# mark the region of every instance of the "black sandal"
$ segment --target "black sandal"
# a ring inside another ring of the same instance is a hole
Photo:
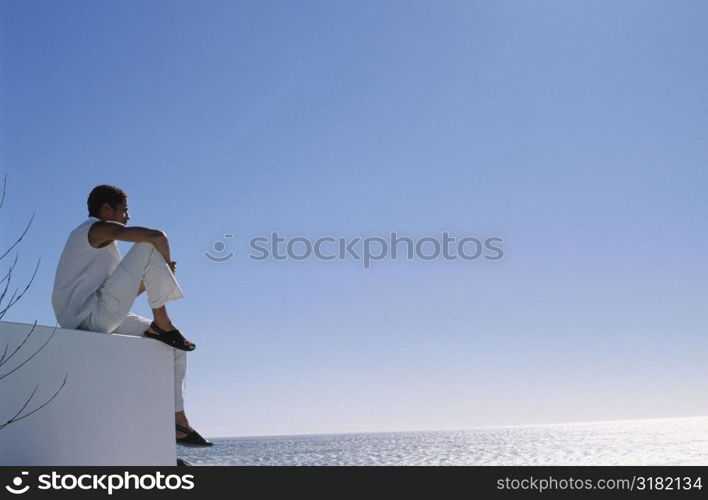
[[[195,430],[190,430],[185,427],[180,425],[176,425],[176,430],[184,433],[188,435],[182,438],[176,438],[176,443],[183,446],[194,447],[209,447],[214,445],[205,439]]]
[[[176,329],[169,331],[162,330],[153,321],[150,326],[150,327],[159,334],[155,334],[147,330],[144,333],[145,336],[162,342],[174,348],[186,351],[193,351],[197,346],[188,340]],[[187,342],[192,345],[186,345]]]

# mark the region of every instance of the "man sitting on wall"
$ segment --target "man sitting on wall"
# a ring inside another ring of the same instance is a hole
[[[182,293],[174,275],[176,264],[171,258],[167,235],[159,230],[142,227],[126,227],[129,217],[126,192],[114,186],[100,185],[93,189],[88,198],[89,218],[71,232],[61,255],[55,277],[52,304],[59,323],[64,328],[146,336],[165,343],[174,349],[174,362],[176,442],[188,446],[212,446],[190,426],[184,410],[184,389],[186,374],[186,351],[194,350],[196,346],[184,337],[172,323],[167,312],[166,303],[181,298]],[[130,312],[135,298],[145,291],[153,314],[153,321]],[[135,243],[122,260],[116,241],[123,241]]]

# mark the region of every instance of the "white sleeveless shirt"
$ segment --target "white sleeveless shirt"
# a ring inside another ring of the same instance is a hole
[[[78,327],[95,309],[97,304],[97,290],[113,272],[121,261],[121,258],[116,241],[101,248],[93,248],[88,241],[88,234],[92,225],[101,220],[92,216],[71,232],[68,238],[59,261],[55,277],[52,299],[52,303],[56,317],[61,327],[73,329]]]

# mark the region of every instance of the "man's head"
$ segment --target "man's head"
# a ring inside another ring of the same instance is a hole
[[[92,190],[87,201],[89,216],[95,217],[103,220],[107,220],[126,224],[130,218],[127,205],[127,195],[124,191],[117,187],[108,185],[99,185]]]

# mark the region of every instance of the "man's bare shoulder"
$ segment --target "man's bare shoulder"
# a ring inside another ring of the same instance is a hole
[[[88,235],[88,240],[90,245],[95,248],[102,248],[112,243],[116,239],[116,235],[126,226],[120,223],[112,221],[105,221],[101,220],[94,223],[89,230]]]

